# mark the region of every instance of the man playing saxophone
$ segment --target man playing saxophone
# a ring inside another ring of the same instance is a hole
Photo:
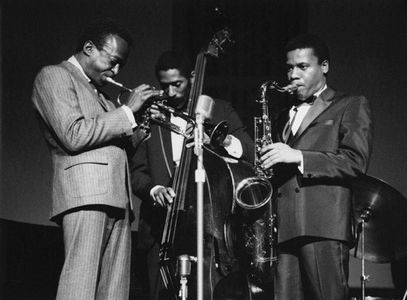
[[[366,172],[372,147],[372,121],[368,100],[362,96],[349,96],[334,90],[327,83],[327,76],[330,65],[329,49],[319,37],[307,33],[290,40],[285,48],[288,80],[297,87],[295,94],[297,103],[279,114],[273,125],[273,143],[263,147],[260,152],[261,165],[265,170],[273,168],[278,220],[278,253],[275,286],[275,299],[341,300],[349,298],[348,279],[349,248],[352,241],[351,200],[350,180]]]

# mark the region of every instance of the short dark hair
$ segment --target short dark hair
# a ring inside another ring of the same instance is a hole
[[[318,59],[318,63],[321,64],[324,60],[330,61],[330,56],[329,49],[325,42],[318,36],[314,34],[309,33],[305,33],[297,36],[288,41],[285,47],[285,54],[292,50],[309,48],[313,49],[314,54]]]
[[[192,69],[190,61],[187,56],[183,53],[178,51],[174,51],[170,50],[171,51],[166,51],[161,54],[156,63],[155,68],[155,74],[158,79],[159,71],[165,71],[171,69],[178,69],[181,75],[188,79],[191,77],[191,73]]]
[[[102,49],[105,44],[107,36],[116,35],[120,37],[126,41],[129,48],[132,44],[132,39],[130,34],[122,25],[118,23],[114,20],[110,18],[105,18],[103,19],[98,19],[89,24],[83,31],[77,43],[76,49],[75,49],[77,53],[81,51],[85,43],[89,40],[93,42],[98,49]]]

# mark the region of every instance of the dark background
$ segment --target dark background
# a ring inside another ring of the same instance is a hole
[[[1,38],[0,135],[1,140],[0,161],[1,180],[0,191],[0,265],[0,283],[9,290],[24,285],[29,292],[48,289],[51,296],[58,276],[62,248],[59,230],[49,221],[51,168],[49,154],[35,118],[30,100],[32,85],[35,75],[43,65],[58,63],[71,55],[78,36],[84,24],[95,17],[108,16],[116,18],[129,28],[134,39],[134,45],[127,64],[117,79],[132,88],[144,82],[157,86],[153,71],[154,61],[162,51],[172,48],[185,51],[193,61],[200,50],[205,47],[213,34],[226,25],[231,29],[234,43],[228,46],[218,59],[208,59],[205,90],[210,95],[231,101],[252,134],[252,119],[259,111],[255,102],[259,86],[266,80],[275,79],[284,84],[284,59],[282,47],[290,37],[303,32],[314,32],[323,37],[331,48],[329,83],[336,88],[354,94],[364,95],[370,100],[375,120],[373,153],[368,174],[383,180],[406,196],[407,162],[405,155],[407,148],[407,88],[406,75],[407,33],[406,2],[402,0],[263,0],[219,0],[215,1],[201,0],[89,0],[85,1],[51,0],[3,0],[0,4]],[[372,275],[367,287],[382,289],[394,289],[391,264],[368,263],[366,272]],[[350,285],[356,288],[360,285],[360,260],[351,259]],[[270,98],[270,110],[279,110],[279,96]],[[110,87],[109,91],[114,98],[118,91]],[[134,222],[134,235],[137,240],[137,222]],[[27,294],[20,299],[37,299]]]

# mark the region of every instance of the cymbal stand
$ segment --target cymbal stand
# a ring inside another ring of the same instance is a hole
[[[360,224],[361,228],[360,232],[361,244],[361,278],[360,276],[361,284],[361,292],[362,296],[361,300],[365,300],[365,295],[366,283],[369,279],[369,275],[365,275],[365,227],[371,216],[371,210],[368,208],[366,208],[361,215],[361,222]]]

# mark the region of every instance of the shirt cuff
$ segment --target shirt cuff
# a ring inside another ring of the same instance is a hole
[[[131,110],[128,106],[124,105],[121,106],[121,107],[125,112],[133,129],[136,127],[137,127],[137,122],[136,124],[135,118],[132,111]]]
[[[243,152],[241,141],[232,135],[228,135],[231,137],[231,142],[229,146],[224,147],[229,154],[234,157],[239,158],[242,156]]]

